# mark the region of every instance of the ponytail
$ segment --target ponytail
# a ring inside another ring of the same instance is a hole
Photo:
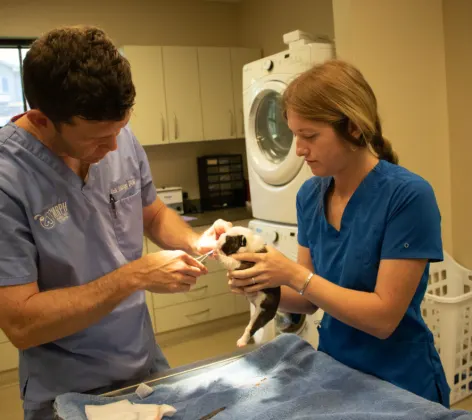
[[[393,164],[398,164],[399,161],[398,156],[394,151],[390,141],[389,141],[383,137],[381,125],[378,116],[376,120],[375,127],[376,131],[370,142],[371,147],[377,155],[379,159],[385,160]]]

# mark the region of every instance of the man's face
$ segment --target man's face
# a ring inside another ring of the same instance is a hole
[[[117,137],[121,130],[125,127],[129,120],[129,114],[126,118],[120,121],[90,121],[82,119],[78,117],[74,117],[70,124],[63,123],[58,126],[53,140],[54,148],[61,156],[74,158],[86,163],[92,164],[98,162],[104,158],[108,152],[116,150],[117,146]]]

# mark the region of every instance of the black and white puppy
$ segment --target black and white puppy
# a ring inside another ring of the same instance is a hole
[[[224,234],[220,236],[217,246],[217,258],[225,267],[228,271],[240,270],[244,270],[252,267],[256,263],[244,261],[238,261],[231,256],[240,253],[263,253],[267,252],[263,239],[247,228],[237,226],[231,228]],[[241,347],[245,346],[257,331],[264,326],[275,317],[280,301],[281,291],[280,287],[264,289],[248,297],[249,302],[254,306],[254,310],[249,322],[242,336],[237,342],[237,346]]]

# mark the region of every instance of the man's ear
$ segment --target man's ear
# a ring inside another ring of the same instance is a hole
[[[50,125],[53,125],[51,121],[46,115],[39,110],[35,109],[29,111],[26,115],[28,119],[36,128],[41,130],[49,128]]]

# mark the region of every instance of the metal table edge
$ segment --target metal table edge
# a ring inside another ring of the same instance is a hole
[[[211,368],[217,368],[240,359],[253,351],[258,349],[264,345],[262,344],[252,344],[233,352],[199,361],[167,370],[150,376],[140,381],[138,380],[126,381],[117,386],[117,384],[108,387],[100,388],[87,393],[104,397],[113,397],[133,393],[142,382],[150,386],[164,380],[174,377],[191,373],[196,373],[204,369]]]

